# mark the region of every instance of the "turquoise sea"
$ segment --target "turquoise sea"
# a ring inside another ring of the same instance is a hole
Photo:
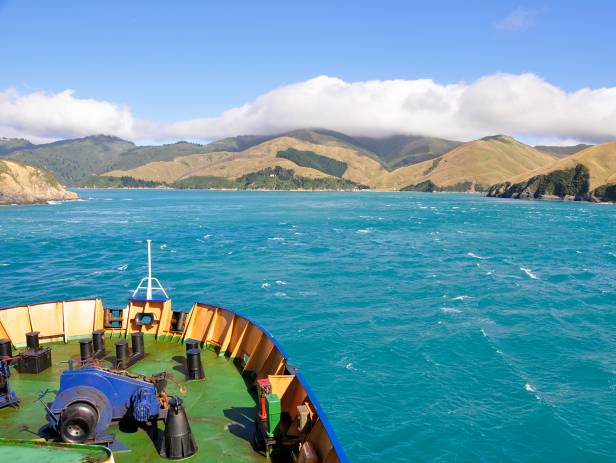
[[[281,342],[314,389],[352,462],[616,462],[616,206],[581,203],[529,202],[491,199],[469,195],[402,193],[291,193],[180,191],[79,191],[84,201],[52,205],[0,207],[0,306],[76,297],[101,296],[108,306],[122,306],[146,270],[145,238],[154,240],[154,274],[166,285],[176,306],[188,308],[195,299],[229,307],[260,320]]]

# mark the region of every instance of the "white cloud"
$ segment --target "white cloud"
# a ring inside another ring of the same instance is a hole
[[[13,88],[0,92],[0,133],[4,136],[20,136],[34,140],[49,140],[67,137],[77,137],[97,133],[105,133],[128,137],[136,135],[135,128],[135,120],[127,106],[120,106],[109,102],[90,99],[80,99],[75,97],[73,91],[67,90],[54,94],[50,94],[40,91],[25,94],[21,94]]]
[[[533,74],[496,74],[481,78],[474,82],[443,85],[428,79],[350,82],[332,77],[322,76],[275,89],[240,107],[231,109],[215,117],[188,120],[162,126],[134,117],[128,107],[108,102],[78,98],[70,91],[53,94],[38,92],[22,95],[14,90],[0,91],[0,136],[21,136],[35,140],[61,138],[100,133],[111,134],[135,140],[159,140],[182,139],[205,140],[244,134],[271,134],[299,128],[326,128],[354,135],[384,136],[394,134],[416,134],[466,140],[502,133],[537,142],[567,140],[598,142],[616,139],[616,87],[592,89],[588,88],[567,92]]]
[[[354,135],[378,136],[396,134],[417,134],[464,140],[474,139],[490,134],[503,133],[522,137],[600,141],[616,139],[616,88],[584,89],[568,93],[533,74],[512,75],[508,74],[498,74],[484,77],[471,84],[462,83],[441,85],[427,79],[415,80],[370,81],[349,83],[337,78],[322,76],[303,82],[282,87],[259,97],[253,102],[228,111],[217,117],[175,123],[166,129],[174,136],[212,138],[251,133],[266,134],[307,127],[322,127]]]
[[[499,30],[514,32],[523,31],[527,30],[534,22],[538,16],[545,12],[545,8],[537,9],[531,9],[523,7],[518,7],[505,17],[494,24],[495,28]]]

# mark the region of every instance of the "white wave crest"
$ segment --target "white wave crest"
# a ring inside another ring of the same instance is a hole
[[[472,252],[468,252],[467,255],[467,256],[478,259],[482,260],[487,258],[485,257],[483,257],[476,254]]]
[[[354,366],[353,368],[353,363],[348,363],[345,365],[345,369],[353,371],[357,371],[357,370]]]
[[[536,392],[536,391],[535,387],[528,383],[526,383],[524,387],[526,391],[531,392]]]
[[[442,311],[440,312],[447,313],[461,313],[462,311],[458,309],[455,308],[443,307],[439,309]]]
[[[534,274],[530,269],[524,267],[520,267],[521,272],[522,271],[528,276],[532,279],[538,280],[540,278]]]

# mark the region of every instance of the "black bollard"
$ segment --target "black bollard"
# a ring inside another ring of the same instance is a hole
[[[193,455],[197,452],[198,448],[194,439],[182,401],[179,397],[171,397],[169,400],[169,409],[165,420],[164,441],[159,453],[163,457],[169,459],[182,459],[187,458]]]
[[[131,334],[132,348],[132,355],[141,357],[145,355],[144,348],[144,341],[142,332],[134,332]]]
[[[93,346],[93,341],[89,339],[83,339],[79,341],[80,343],[80,357],[82,362],[86,362],[91,360],[93,356],[94,351]]]
[[[8,339],[0,339],[0,357],[12,357],[12,348],[11,341]]]
[[[30,332],[26,333],[26,340],[27,348],[30,350],[34,351],[38,351],[40,347],[39,342],[39,332],[37,331],[32,331],[34,332]]]
[[[200,352],[202,352],[198,349],[191,349],[186,353],[187,361],[187,380],[197,380],[204,379],[205,377],[203,366],[201,361]]]
[[[185,342],[186,347],[186,351],[193,349],[198,349],[199,347],[199,341],[198,341],[194,339],[186,339]]]
[[[92,337],[94,352],[103,356],[105,352],[105,341],[104,339],[105,331],[101,329],[102,330],[96,330],[92,332]]]
[[[115,342],[116,350],[116,369],[126,369],[128,366],[129,359],[128,344],[127,340],[121,340]]]

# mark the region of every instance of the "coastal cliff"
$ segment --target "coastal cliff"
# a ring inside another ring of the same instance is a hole
[[[0,160],[0,204],[24,204],[43,203],[48,201],[69,200],[77,199],[78,197],[75,193],[66,191],[50,173],[41,169],[6,160]]]
[[[614,202],[616,198],[616,141],[590,147],[569,156],[560,159],[542,169],[536,170],[528,174],[511,178],[506,181],[492,185],[488,191],[487,196],[521,199],[542,199],[579,200],[597,202]]]

